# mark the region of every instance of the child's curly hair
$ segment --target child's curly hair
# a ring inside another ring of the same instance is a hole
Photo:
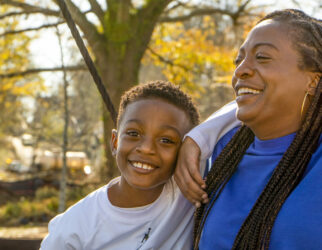
[[[119,125],[125,110],[128,105],[136,101],[149,98],[158,98],[176,106],[182,110],[186,112],[190,119],[192,125],[195,126],[199,123],[199,114],[190,96],[183,92],[180,87],[168,82],[160,80],[152,81],[145,84],[140,84],[131,88],[122,95],[120,104],[119,109],[117,121],[117,126]]]

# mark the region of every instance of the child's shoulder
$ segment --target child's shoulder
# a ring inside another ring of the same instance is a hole
[[[49,233],[42,243],[42,249],[63,249],[67,243],[76,248],[74,249],[78,249],[85,244],[87,238],[91,236],[95,231],[99,216],[102,205],[101,204],[104,198],[104,193],[106,190],[106,185],[94,191],[78,202],[69,208],[63,213],[58,215],[50,221],[48,227]]]
[[[95,214],[99,212],[101,205],[100,205],[104,199],[106,192],[106,185],[105,185],[101,187],[92,192],[82,199],[70,207],[63,213],[57,216],[53,219],[54,222],[56,218],[61,223],[65,224],[66,223],[75,223],[75,225],[85,224],[86,226],[88,220]]]

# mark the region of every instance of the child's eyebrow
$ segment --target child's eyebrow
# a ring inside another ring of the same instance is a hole
[[[181,136],[181,134],[179,130],[175,127],[170,125],[162,125],[159,127],[163,130],[171,130],[173,131],[180,136]],[[138,119],[134,119],[136,118],[128,120],[124,123],[126,124],[131,123],[136,123],[141,124],[141,121]]]
[[[175,131],[180,137],[181,135],[181,134],[179,130],[177,128],[170,125],[164,125],[160,127],[165,130],[170,130]]]
[[[125,123],[125,124],[133,122],[136,123],[141,123],[139,119],[129,119],[131,120],[127,120]]]

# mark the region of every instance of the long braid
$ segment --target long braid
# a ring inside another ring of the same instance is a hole
[[[274,223],[279,211],[287,198],[296,187],[301,180],[312,155],[316,150],[322,130],[322,80],[320,79],[313,99],[304,119],[301,127],[288,149],[284,154],[274,171],[271,178],[259,197],[240,229],[234,241],[233,249],[268,249],[270,240],[270,236]],[[204,205],[197,209],[195,216],[194,241],[194,248],[197,250],[203,226],[212,207],[224,187],[237,168],[245,152],[253,140],[253,135],[247,127],[243,126],[234,136],[214,162],[212,168],[207,177],[206,190],[211,201],[208,205]],[[293,30],[292,35],[295,41],[294,45],[301,56],[302,60],[299,65],[301,69],[313,72],[322,72],[322,29],[321,20],[313,19],[302,12],[297,10],[285,10],[271,13],[258,22],[269,19],[288,23],[291,30],[295,26],[297,31]]]
[[[222,190],[227,182],[235,171],[246,150],[254,140],[254,135],[252,131],[246,126],[242,126],[236,133],[214,162],[211,169],[207,175],[206,186],[206,191],[211,201],[206,207],[203,203],[196,211],[195,214],[194,241],[196,243],[194,244],[197,249],[202,229],[205,221],[215,201],[219,196]]]

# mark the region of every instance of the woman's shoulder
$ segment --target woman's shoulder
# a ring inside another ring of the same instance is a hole
[[[218,146],[225,147],[235,134],[238,130],[241,127],[239,126],[233,128],[225,134],[218,142],[215,146],[215,148]]]
[[[220,153],[223,149],[228,143],[234,135],[238,130],[240,127],[241,126],[237,126],[227,132],[218,142],[214,147],[211,157],[211,159],[215,159]]]

